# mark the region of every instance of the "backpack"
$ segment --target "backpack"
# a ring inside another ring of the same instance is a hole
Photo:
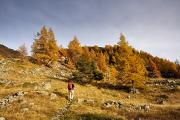
[[[73,90],[74,88],[74,84],[72,83],[68,83],[68,90]]]

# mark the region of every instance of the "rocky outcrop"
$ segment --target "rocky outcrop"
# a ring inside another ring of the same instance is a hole
[[[50,100],[56,100],[58,97],[55,93],[51,93],[50,96]]]
[[[130,91],[130,93],[135,94],[139,94],[141,92],[139,90],[135,88],[131,88]]]
[[[18,91],[20,92],[17,92],[13,94],[7,96],[0,100],[0,108],[3,108],[9,105],[13,102],[18,100],[26,94],[26,92],[22,91]]]
[[[121,101],[117,101],[109,100],[105,102],[104,101],[104,106],[107,108],[113,107],[117,108],[121,108],[123,105]]]
[[[89,104],[93,104],[91,105],[95,104],[96,101],[92,99],[90,99],[78,98],[77,101],[79,103],[84,104],[82,103]]]
[[[16,74],[24,76],[22,77],[32,76],[36,76],[40,77],[41,76],[45,76],[50,78],[61,79],[65,79],[69,78],[72,74],[73,71],[65,66],[59,63],[55,65],[57,67],[54,67],[54,66],[50,68],[50,67],[36,65],[29,63],[23,63],[25,64],[21,65],[22,61],[19,59],[12,58],[10,59],[4,59],[0,60],[0,73],[2,78],[6,78],[9,74]],[[31,64],[32,67],[28,67],[27,69],[26,64],[28,65]]]
[[[4,80],[0,79],[0,85],[11,86],[12,86],[16,83],[10,80]]]
[[[105,102],[104,102],[103,106],[106,108],[111,108],[120,109],[124,109],[128,111],[144,111],[145,112],[149,110],[150,108],[150,106],[146,104],[142,105],[128,104],[124,104],[120,101],[117,101],[109,100]]]
[[[176,89],[180,84],[180,80],[178,79],[164,79],[162,80],[156,80],[148,81],[147,84],[148,86],[152,86],[155,87],[153,86],[157,87],[155,86],[164,88],[169,89]]]
[[[50,80],[45,82],[35,84],[34,89],[34,90],[38,90],[42,91],[43,90],[50,90],[52,86],[51,85],[51,81]]]

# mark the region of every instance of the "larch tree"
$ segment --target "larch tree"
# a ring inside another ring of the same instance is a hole
[[[91,59],[90,52],[89,53],[89,48],[85,46],[86,47],[83,47],[82,51],[82,55],[86,57],[86,58],[90,63]]]
[[[72,60],[72,61],[75,65],[77,61],[80,57],[82,53],[82,48],[79,41],[76,36],[75,36],[72,41],[71,40],[68,46],[68,52],[69,56]]]
[[[55,39],[53,30],[50,28],[48,32],[49,33],[48,46],[49,48],[48,53],[52,61],[57,61],[58,59],[58,53],[59,47],[58,49],[57,43]]]
[[[92,61],[96,60],[97,57],[95,51],[94,50],[90,50],[90,57],[91,61]]]
[[[120,47],[118,62],[119,64],[117,67],[118,71],[119,69],[119,74],[118,76],[120,80],[120,82],[124,84],[125,85],[132,87],[140,87],[144,86],[145,78],[146,73],[147,73],[146,69],[144,65],[144,61],[137,55],[133,53],[133,49],[129,46],[127,41],[126,40],[125,36],[121,34],[120,38],[120,42],[118,44]]]
[[[149,66],[150,64],[149,69],[149,77],[156,78],[160,78],[161,76],[161,74],[156,64],[150,59],[149,62]]]
[[[104,72],[108,71],[107,70],[107,66],[106,59],[105,55],[101,52],[100,54],[99,52],[97,59],[97,63],[99,70],[100,70]]]
[[[43,26],[40,33],[39,32],[37,36],[34,40],[32,47],[32,54],[33,58],[35,58],[39,64],[44,64],[48,65],[49,63],[57,60],[58,48],[55,40],[53,31],[50,28],[49,33],[47,30],[45,26]]]

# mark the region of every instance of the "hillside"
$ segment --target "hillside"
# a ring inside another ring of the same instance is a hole
[[[9,48],[1,44],[0,45],[0,56],[7,58],[18,58],[20,55],[21,54],[17,51]]]
[[[67,68],[63,65],[59,64],[59,66],[55,68],[50,68],[43,66],[36,65],[28,62],[23,62],[17,59],[4,59],[0,61],[0,106],[0,116],[8,120],[46,120],[69,119],[121,119],[125,120],[134,119],[147,119],[152,120],[157,119],[170,120],[176,120],[180,118],[180,105],[179,80],[169,79],[155,80],[151,80],[146,84],[150,87],[146,91],[142,90],[142,91],[133,90],[129,92],[125,89],[121,88],[119,89],[115,89],[109,88],[105,86],[94,84],[81,85],[75,82],[75,100],[71,103],[68,102],[67,95],[67,78],[72,72],[72,70]]]

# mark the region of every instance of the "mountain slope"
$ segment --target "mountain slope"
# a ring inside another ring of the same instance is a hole
[[[20,55],[21,54],[17,51],[9,48],[1,44],[0,45],[0,54],[2,57],[9,58],[18,58]]]
[[[153,82],[148,83],[151,89],[146,91],[140,91],[140,93],[135,94],[126,92],[124,89],[119,89],[119,90],[101,86],[91,85],[82,85],[75,83],[75,98],[73,102],[70,106],[67,105],[68,101],[67,97],[68,93],[67,88],[67,78],[72,71],[61,64],[58,69],[54,69],[43,66],[41,66],[27,62],[23,62],[18,60],[5,59],[0,61],[0,117],[12,120],[41,120],[39,119],[47,120],[51,120],[52,118],[63,119],[84,119],[82,120],[91,119],[125,119],[145,119],[154,120],[152,119],[174,120],[178,118],[180,114],[180,96],[179,92],[173,91],[176,86],[177,81],[173,80],[165,80]],[[4,100],[10,101],[7,106],[3,104]],[[17,95],[23,91],[24,94],[20,96]],[[11,95],[18,96],[12,99]],[[158,102],[161,100],[162,104]]]

